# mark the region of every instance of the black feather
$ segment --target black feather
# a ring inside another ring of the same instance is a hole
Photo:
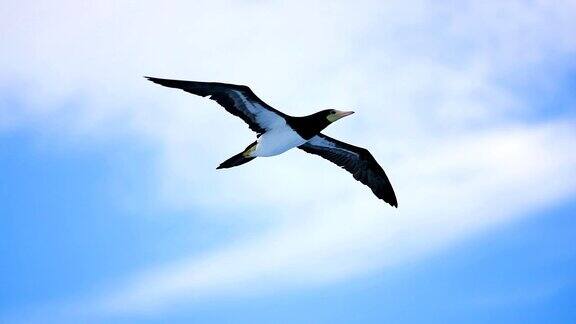
[[[298,147],[308,153],[314,154],[330,161],[343,168],[352,174],[355,179],[368,186],[376,196],[393,206],[398,207],[396,196],[391,184],[387,176],[382,168],[377,162],[369,151],[363,148],[354,146],[337,140],[322,134],[318,134],[308,142]]]
[[[269,127],[264,119],[257,116],[263,113],[274,114],[276,118],[286,118],[287,116],[281,112],[271,107],[255,95],[249,87],[240,85],[212,82],[201,82],[165,79],[150,77],[144,77],[155,83],[168,87],[177,88],[196,95],[205,97],[210,96],[209,98],[215,101],[232,114],[240,118],[249,125],[250,129],[260,134],[264,133]]]

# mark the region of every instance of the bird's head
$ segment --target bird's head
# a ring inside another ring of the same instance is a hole
[[[354,113],[353,111],[341,111],[333,109],[326,109],[317,112],[313,114],[306,116],[300,117],[300,125],[307,134],[311,136],[317,135],[321,131],[327,127],[334,122],[346,116],[348,116]]]
[[[354,111],[343,111],[332,109],[329,109],[321,111],[330,124],[342,118],[350,115],[354,113]]]

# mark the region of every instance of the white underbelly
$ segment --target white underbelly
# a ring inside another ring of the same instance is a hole
[[[307,141],[299,136],[296,132],[286,125],[286,126],[269,131],[261,135],[258,139],[256,148],[250,155],[255,157],[259,156],[261,157],[278,155],[288,150],[301,145]]]

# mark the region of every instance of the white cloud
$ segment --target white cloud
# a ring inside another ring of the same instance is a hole
[[[306,207],[291,209],[295,219],[282,227],[271,229],[267,234],[244,243],[232,245],[201,258],[194,258],[154,270],[136,278],[116,294],[106,297],[105,306],[116,311],[146,311],[178,302],[219,293],[249,293],[279,287],[305,287],[347,277],[373,269],[385,267],[432,251],[489,226],[505,222],[575,193],[576,181],[565,176],[575,171],[576,153],[567,153],[576,142],[576,134],[572,125],[552,123],[538,127],[518,127],[474,134],[459,140],[440,141],[441,149],[424,152],[390,166],[394,173],[400,199],[400,209],[396,211],[386,207],[363,190],[345,189],[350,183],[348,178],[329,180],[328,195],[321,195]],[[346,191],[349,196],[330,199],[339,190],[329,190],[332,186]]]
[[[508,221],[575,193],[576,183],[572,178],[576,157],[571,149],[576,143],[573,119],[528,124],[519,118],[535,109],[519,94],[510,90],[505,81],[517,81],[523,69],[550,64],[555,58],[575,54],[576,44],[571,36],[576,24],[572,2],[513,2],[487,4],[470,1],[454,7],[426,1],[405,1],[350,3],[210,2],[206,4],[102,1],[98,3],[60,2],[57,7],[51,2],[28,5],[2,3],[2,12],[13,13],[1,21],[6,48],[0,55],[0,92],[16,92],[23,108],[0,107],[0,127],[15,127],[32,123],[69,135],[103,138],[125,131],[158,147],[158,196],[165,208],[187,208],[200,205],[217,210],[265,210],[276,225],[264,235],[170,265],[139,275],[101,302],[110,310],[144,310],[217,293],[247,293],[255,290],[318,284],[342,279],[434,251],[479,230]],[[239,169],[216,173],[214,166],[253,140],[246,127],[210,102],[144,82],[142,75],[226,81],[250,85],[265,101],[292,114],[305,114],[320,107],[353,107],[359,114],[331,127],[326,133],[370,149],[389,173],[398,194],[400,208],[395,211],[373,197],[370,192],[345,173],[321,160],[298,151],[270,159],[258,159]],[[215,125],[227,130],[227,134],[214,134]],[[71,101],[79,104],[63,109]]]

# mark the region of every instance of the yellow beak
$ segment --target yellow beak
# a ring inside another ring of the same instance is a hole
[[[343,117],[350,115],[354,113],[353,111],[340,111],[336,110],[335,112],[328,115],[327,118],[330,123],[334,122],[338,120]]]
[[[337,119],[341,119],[340,118],[348,116],[354,113],[354,111],[336,111],[335,117],[336,115]]]

